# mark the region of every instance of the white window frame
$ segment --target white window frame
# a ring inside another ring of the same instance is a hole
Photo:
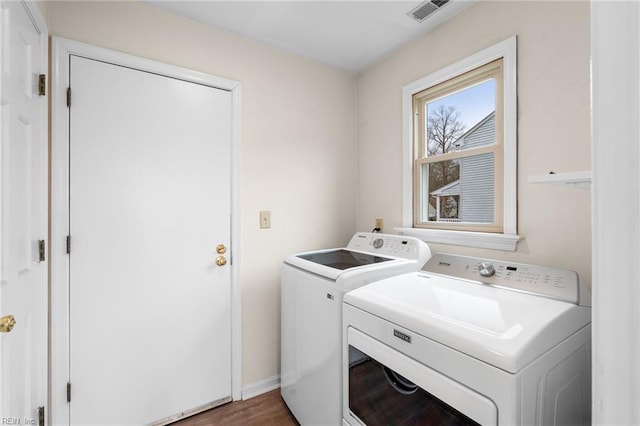
[[[402,176],[402,227],[394,229],[399,233],[420,238],[427,242],[511,251],[515,251],[517,244],[521,237],[517,235],[517,86],[516,74],[517,64],[516,35],[508,39],[450,65],[403,87],[402,94],[402,125],[403,129]],[[413,172],[414,162],[413,148],[414,142],[413,95],[426,89],[491,62],[503,57],[503,134],[504,138],[503,155],[504,166],[503,181],[503,233],[497,233],[417,228],[413,228],[414,176]]]

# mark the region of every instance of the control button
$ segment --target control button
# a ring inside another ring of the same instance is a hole
[[[479,266],[479,272],[480,276],[485,277],[490,277],[494,275],[495,275],[495,269],[493,265],[489,262],[482,262]]]
[[[383,239],[379,238],[378,238],[373,241],[373,247],[377,249],[381,248],[382,247],[384,243]]]

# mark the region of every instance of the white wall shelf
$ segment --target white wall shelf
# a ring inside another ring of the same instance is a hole
[[[578,172],[559,173],[529,176],[529,182],[531,183],[552,185],[590,190],[591,188],[591,171],[582,171]]]

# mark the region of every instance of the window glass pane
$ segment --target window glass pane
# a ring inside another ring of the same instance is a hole
[[[421,209],[420,214],[421,222],[450,223],[462,222],[466,223],[493,224],[495,215],[495,153],[486,153],[450,160],[433,162],[422,165],[421,176]]]
[[[430,101],[424,104],[425,130],[425,152],[427,156],[441,155],[450,152],[459,151],[493,144],[495,140],[496,81],[492,78],[475,85],[446,95]]]
[[[449,160],[429,163],[423,165],[422,176],[423,193],[422,212],[422,221],[439,222],[459,222],[459,214],[458,210],[460,198],[460,159]]]

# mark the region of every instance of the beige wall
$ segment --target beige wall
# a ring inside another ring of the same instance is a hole
[[[576,270],[587,285],[591,284],[591,254],[590,195],[588,191],[529,184],[528,176],[548,173],[590,170],[590,50],[589,5],[587,1],[569,2],[481,1],[462,14],[402,48],[393,55],[363,73],[358,80],[359,177],[357,229],[370,231],[377,217],[384,218],[386,230],[401,225],[401,89],[405,85],[515,34],[518,38],[518,231],[523,238],[515,253],[432,244],[433,251],[463,254],[553,266]]]
[[[349,73],[280,51],[238,36],[201,25],[140,3],[124,2],[47,2],[42,9],[47,19],[51,34],[180,66],[239,81],[242,87],[241,198],[241,265],[243,356],[243,384],[250,384],[279,374],[280,332],[280,269],[282,258],[290,253],[345,244],[355,230],[356,166],[357,161],[355,93],[356,78]],[[272,210],[272,229],[259,230],[259,210]]]

